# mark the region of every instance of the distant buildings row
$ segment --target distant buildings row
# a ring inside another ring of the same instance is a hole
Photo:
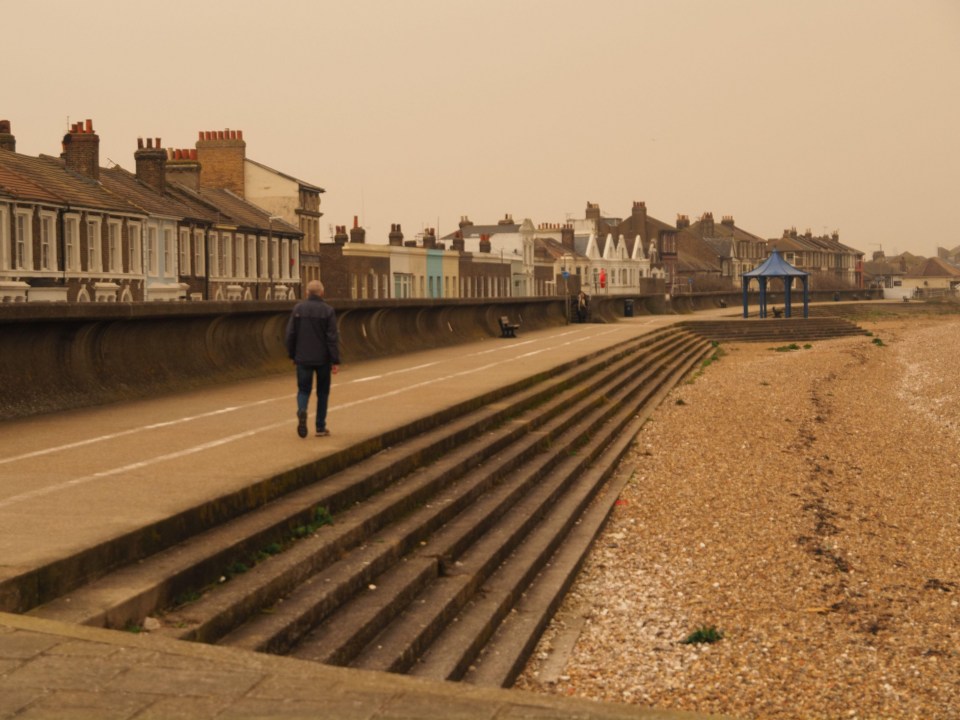
[[[516,223],[510,214],[491,225],[476,225],[464,216],[456,232],[439,238],[429,229],[408,240],[398,224],[379,242],[369,242],[356,217],[351,227],[339,226],[326,242],[320,240],[321,197],[324,189],[247,158],[242,131],[201,131],[193,149],[164,149],[159,138],[140,139],[134,154],[135,171],[100,166],[99,139],[90,120],[74,124],[64,136],[60,157],[19,155],[9,121],[0,121],[0,302],[51,301],[92,302],[291,299],[302,296],[301,286],[315,277],[323,280],[330,298],[484,298],[589,293],[642,293],[664,288],[674,294],[739,288],[740,274],[758,266],[774,247],[791,263],[813,274],[812,286],[819,289],[862,288],[878,280],[864,270],[863,253],[840,243],[838,233],[823,237],[786,231],[781,238],[766,240],[737,226],[731,216],[716,222],[709,211],[693,222],[681,214],[673,225],[649,216],[644,202],[635,202],[628,217],[606,216],[597,204],[587,203],[584,217],[557,224]]]

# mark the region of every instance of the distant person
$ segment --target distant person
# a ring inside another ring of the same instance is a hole
[[[582,323],[586,322],[588,307],[588,299],[585,293],[581,291],[578,296],[577,311],[578,322]]]
[[[340,361],[338,332],[335,311],[323,300],[324,286],[319,280],[312,280],[306,286],[307,298],[294,307],[286,327],[286,344],[288,355],[296,365],[298,391],[297,400],[298,436],[304,439],[307,435],[307,412],[314,376],[317,382],[317,408],[315,428],[317,437],[330,436],[326,421],[331,380],[331,375],[338,373]]]

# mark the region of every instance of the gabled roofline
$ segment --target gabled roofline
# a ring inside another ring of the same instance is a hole
[[[325,193],[325,189],[321,187],[312,184],[290,175],[282,172],[264,164],[248,158],[244,158],[244,161],[250,163],[270,172],[297,183],[302,187],[320,193]]]

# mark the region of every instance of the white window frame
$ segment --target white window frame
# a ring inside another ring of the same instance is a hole
[[[45,271],[56,271],[58,267],[58,241],[56,228],[57,212],[40,210],[40,217],[40,258],[39,269]]]
[[[112,273],[122,273],[122,224],[120,220],[114,219],[107,220],[108,238],[108,270]]]
[[[248,235],[246,238],[247,248],[246,252],[247,254],[245,272],[245,278],[256,278],[257,269],[256,266],[257,251],[256,253],[257,241],[256,237],[252,235]]]
[[[178,274],[182,276],[190,274],[190,232],[189,228],[180,228],[179,233],[179,270]]]
[[[246,273],[245,262],[244,242],[245,237],[237,232],[234,236],[233,244],[235,264],[234,267],[234,276],[240,278],[244,277]]]
[[[221,277],[232,277],[232,241],[233,233],[220,233],[220,242],[219,246],[220,254],[220,273]]]
[[[146,228],[145,254],[146,258],[146,274],[155,278],[159,273],[159,267],[158,244],[159,236],[158,227],[154,224],[148,224]]]
[[[87,247],[88,273],[93,274],[99,274],[103,272],[102,249],[102,222],[101,218],[88,216],[86,220],[88,249]]]
[[[295,240],[291,241],[290,252],[290,259],[289,263],[290,269],[290,277],[293,279],[299,279],[301,274],[300,259],[300,242]]]
[[[163,277],[167,278],[176,277],[176,269],[174,261],[175,254],[174,249],[176,235],[172,226],[164,225],[162,234],[163,240]]]
[[[258,258],[257,277],[262,278],[266,277],[265,267],[269,259],[268,256],[267,239],[262,237],[259,240],[260,252]]]
[[[64,221],[64,225],[65,271],[70,272],[77,272],[81,270],[80,257],[80,219],[79,214],[72,213],[68,213],[63,215]]]
[[[128,221],[127,225],[128,233],[128,242],[127,246],[128,258],[128,272],[132,274],[142,274],[143,260],[142,248],[143,244],[142,224],[138,222],[134,222]]]
[[[279,240],[275,236],[272,240],[272,244],[270,250],[270,265],[268,268],[268,275],[271,281],[277,279],[279,266]]]
[[[14,215],[14,240],[11,267],[15,270],[33,271],[32,243],[33,233],[32,227],[33,221],[33,209],[26,210],[16,209]]]
[[[201,229],[195,229],[193,233],[194,246],[193,250],[194,260],[194,272],[197,277],[203,276],[206,270],[206,258],[204,252],[204,231]]]
[[[218,248],[219,238],[218,233],[210,231],[208,235],[208,263],[210,277],[220,277],[219,260],[220,258]]]
[[[6,270],[10,270],[9,228],[8,224],[9,212],[9,206],[5,204],[0,206],[0,271]]]
[[[281,244],[280,271],[279,276],[284,279],[289,279],[290,275],[290,264],[289,260],[290,256],[290,247],[288,239],[282,239]]]

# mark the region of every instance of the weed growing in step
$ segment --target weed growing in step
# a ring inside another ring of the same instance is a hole
[[[188,604],[197,600],[201,597],[201,592],[194,590],[188,590],[176,596],[173,601],[174,607],[179,607]]]
[[[143,630],[142,626],[132,621],[129,621],[124,628],[124,631],[134,634],[140,634]]]
[[[283,546],[279,543],[274,542],[266,546],[257,552],[256,555],[255,562],[260,562],[274,555],[280,554],[283,550]]]
[[[294,528],[292,532],[295,538],[302,538],[311,535],[322,526],[334,524],[333,517],[328,508],[319,506],[315,508],[311,522]]]
[[[885,344],[881,338],[874,338],[871,342],[879,347],[883,347]]]
[[[708,644],[717,642],[724,637],[723,633],[714,626],[701,626],[680,642],[683,644]]]
[[[799,350],[800,346],[795,343],[791,343],[790,345],[782,346],[775,348],[770,349],[777,352],[787,352]]]
[[[701,363],[701,369],[705,369],[714,362],[718,361],[726,355],[726,351],[715,341],[713,342],[714,352]]]
[[[227,567],[224,573],[224,577],[228,580],[235,576],[243,574],[249,571],[250,567],[246,563],[239,561],[235,561]]]
[[[679,406],[683,406],[687,404],[683,398],[677,398],[675,404]]]
[[[706,368],[710,366],[713,363],[718,361],[727,354],[724,348],[721,347],[719,341],[711,341],[711,346],[714,348],[714,352],[703,360],[702,361],[700,367],[696,372],[692,374],[686,384],[691,384],[702,375]]]

